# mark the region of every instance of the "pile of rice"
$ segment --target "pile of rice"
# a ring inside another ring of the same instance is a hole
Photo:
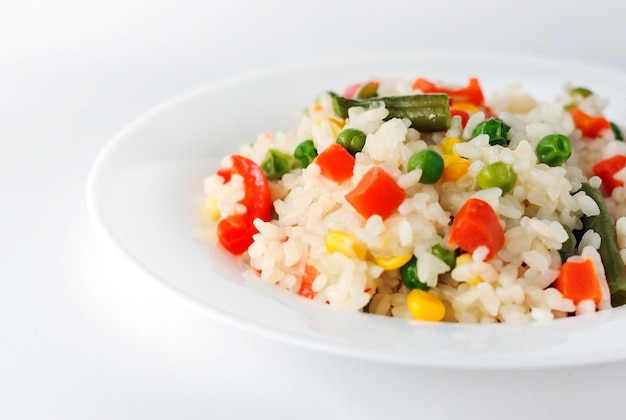
[[[609,308],[610,303],[603,271],[599,273],[604,293],[602,302],[576,305],[551,285],[558,276],[561,257],[558,251],[568,236],[562,224],[574,230],[582,228],[581,216],[598,215],[598,205],[579,188],[584,181],[599,187],[600,179],[592,176],[591,167],[595,162],[616,154],[626,155],[626,147],[609,129],[597,140],[584,139],[563,106],[573,103],[591,115],[601,115],[608,101],[595,94],[584,98],[570,93],[570,85],[552,102],[537,101],[516,86],[491,96],[488,104],[492,111],[510,127],[508,147],[490,146],[488,135],[472,136],[472,129],[486,119],[483,111],[475,112],[463,128],[459,117],[454,117],[447,132],[421,133],[410,126],[410,120],[396,118],[384,121],[388,114],[383,103],[369,109],[353,107],[344,122],[334,114],[331,95],[324,93],[300,115],[297,127],[290,132],[262,133],[255,142],[241,147],[238,153],[260,164],[270,148],[293,155],[295,147],[305,140],[312,139],[319,153],[334,143],[339,129],[356,128],[367,134],[365,146],[356,156],[353,178],[341,183],[330,181],[320,174],[320,167],[314,162],[305,169],[296,168],[277,181],[270,181],[276,216],[269,222],[254,221],[258,231],[251,246],[240,258],[246,270],[259,281],[269,283],[298,294],[306,263],[320,271],[312,285],[315,301],[351,310],[411,319],[407,304],[408,289],[403,285],[398,270],[385,270],[374,262],[374,256],[411,253],[417,257],[419,277],[445,305],[444,321],[477,323],[542,321]],[[495,257],[487,261],[484,247],[477,248],[469,260],[450,271],[447,265],[430,252],[433,245],[445,243],[452,217],[469,197],[481,198],[492,206],[504,228],[505,244]],[[375,214],[366,220],[347,202],[345,197],[372,166],[380,166],[391,175],[406,193],[406,198],[395,213],[385,220]],[[468,172],[456,182],[419,183],[420,171],[406,172],[408,158],[417,151],[428,148],[441,152],[440,142],[449,136],[460,139],[454,150],[471,161]],[[220,217],[246,211],[239,202],[244,195],[242,182],[234,178],[226,183],[219,175],[211,175],[204,182],[206,194],[218,206]],[[553,167],[538,163],[534,148],[542,137],[552,133],[564,134],[571,139],[573,151],[565,166]],[[475,175],[486,165],[497,160],[510,164],[518,176],[514,188],[504,195],[499,188],[478,189]],[[368,248],[368,258],[361,260],[327,250],[324,244],[325,235],[333,229],[351,234]],[[618,187],[606,202],[616,225],[621,256],[626,262],[626,188]],[[379,96],[414,95],[409,79],[381,79],[378,88]],[[596,232],[588,232],[578,245],[578,253],[602,266],[597,249],[601,239]],[[615,176],[626,181],[626,170]],[[231,163],[227,156],[222,165],[227,168]]]

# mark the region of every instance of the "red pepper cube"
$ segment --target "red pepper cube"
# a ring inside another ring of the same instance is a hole
[[[405,192],[385,170],[379,167],[374,167],[367,171],[356,187],[345,196],[347,200],[355,209],[358,213],[366,219],[373,215],[378,215],[385,219],[392,215],[402,203],[406,196]]]
[[[413,82],[412,86],[413,90],[419,90],[425,93],[443,93],[448,95],[451,103],[465,102],[480,106],[484,105],[484,96],[478,79],[474,77],[469,79],[468,83],[465,87],[452,88],[445,86],[440,86],[420,77]]]
[[[321,168],[321,175],[335,182],[342,182],[351,178],[353,174],[353,170],[355,162],[355,158],[342,146],[340,144],[334,143],[317,156],[314,162]]]
[[[593,166],[592,170],[594,174],[602,179],[602,187],[607,195],[610,196],[616,187],[625,185],[622,181],[614,178],[614,175],[626,166],[626,156],[622,155],[616,155],[598,162]]]
[[[475,198],[470,198],[464,204],[455,216],[448,237],[448,244],[452,246],[458,245],[462,249],[472,254],[479,246],[486,246],[489,252],[486,258],[488,260],[494,257],[500,250],[503,247],[505,239],[503,229],[496,213],[492,207],[485,201]]]
[[[450,111],[451,117],[458,116],[461,118],[461,123],[462,127],[465,127],[470,117],[469,113],[467,111],[456,109],[451,109]]]

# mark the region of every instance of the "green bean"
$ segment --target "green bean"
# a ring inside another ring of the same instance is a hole
[[[503,162],[500,161],[484,166],[477,174],[476,182],[481,189],[485,189],[497,187],[501,189],[503,193],[508,192],[514,186],[517,179],[517,175],[511,166]]]
[[[407,169],[409,172],[418,168],[422,170],[422,173],[420,178],[420,182],[426,184],[435,184],[441,177],[444,170],[444,161],[441,155],[439,155],[436,151],[429,149],[424,149],[413,154],[409,159],[407,165]]]
[[[504,146],[508,145],[509,141],[507,137],[510,127],[504,123],[504,121],[499,118],[491,118],[477,125],[472,132],[472,136],[473,138],[481,134],[487,134],[489,137],[489,145],[499,145]]]
[[[551,167],[561,166],[572,154],[571,142],[568,137],[562,134],[551,134],[542,138],[538,143],[536,147],[536,154],[540,162],[546,164]]]
[[[363,107],[367,108],[379,102],[383,102],[389,113],[385,120],[396,118],[406,118],[410,120],[413,128],[421,132],[432,132],[443,131],[449,128],[451,119],[449,105],[449,97],[444,94],[420,94],[415,95],[388,97],[381,97],[358,100],[332,95],[334,111],[340,118],[348,118],[348,110],[353,107]]]
[[[353,156],[358,152],[362,150],[365,144],[366,138],[366,134],[358,129],[349,128],[343,130],[339,133],[335,142],[341,145]]]
[[[617,124],[613,122],[610,122],[611,129],[613,132],[616,139],[616,140],[623,141],[624,139],[621,131]]]
[[[400,268],[400,273],[403,283],[407,288],[411,290],[416,289],[425,290],[429,290],[429,286],[421,281],[418,276],[417,271],[417,259],[414,255],[407,263]]]
[[[603,197],[600,191],[586,183],[583,183],[581,190],[594,200],[600,209],[600,214],[596,216],[586,216],[582,217],[583,226],[585,231],[592,230],[599,234],[601,238],[601,242],[599,252],[601,258],[611,295],[611,306],[616,307],[626,304],[626,270],[617,246],[617,237],[614,222],[609,214]]]
[[[275,180],[279,179],[294,168],[294,158],[290,155],[274,149],[269,149],[264,159],[261,163],[262,170],[268,180]]]
[[[568,225],[562,224],[564,229],[568,235],[568,239],[562,243],[562,246],[559,252],[562,262],[564,262],[574,249],[576,243],[576,239],[571,229]]]
[[[294,151],[294,157],[299,167],[304,169],[316,158],[318,153],[313,141],[309,139],[304,141],[297,146]]]

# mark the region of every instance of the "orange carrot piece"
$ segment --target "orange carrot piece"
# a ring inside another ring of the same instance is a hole
[[[341,144],[334,143],[317,156],[314,162],[321,168],[321,175],[335,182],[342,182],[352,177],[355,159]]]
[[[356,187],[345,196],[347,201],[353,206],[358,213],[366,219],[375,214],[380,216],[385,219],[392,215],[402,203],[406,196],[405,191],[398,185],[391,175],[381,168],[377,166],[368,170]]]
[[[462,249],[472,254],[479,246],[486,246],[489,251],[486,260],[493,258],[500,250],[503,247],[505,238],[502,226],[497,215],[491,206],[485,201],[475,198],[470,198],[464,204],[455,216],[448,237],[448,244],[452,246],[458,245]]]
[[[594,138],[598,137],[601,133],[603,131],[607,129],[611,129],[610,121],[601,116],[596,117],[589,115],[577,108],[571,108],[570,113],[573,120],[575,127],[581,130],[582,134],[587,137]]]
[[[563,297],[571,299],[575,305],[586,299],[592,300],[597,304],[602,298],[602,291],[595,271],[594,262],[588,258],[581,261],[568,261],[562,264],[559,270],[559,275],[553,284],[556,289],[560,291]]]

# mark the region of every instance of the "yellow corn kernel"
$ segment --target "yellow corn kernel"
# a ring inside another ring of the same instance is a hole
[[[440,181],[455,181],[462,177],[467,171],[470,165],[470,161],[468,159],[458,156],[451,155],[447,154],[443,154],[444,166],[444,170]]]
[[[477,275],[475,275],[466,281],[467,284],[472,285],[476,285],[482,282],[483,280],[481,276]]]
[[[441,321],[445,315],[445,307],[442,301],[435,295],[426,291],[418,289],[412,289],[407,298],[407,304],[409,311],[413,317],[418,320],[429,321]]]
[[[375,263],[384,269],[389,271],[390,270],[398,269],[404,265],[412,258],[412,254],[404,254],[399,256],[389,257],[375,257]]]
[[[322,118],[315,120],[314,124],[322,128],[327,123],[332,132],[333,138],[337,138],[338,135],[342,130],[345,124],[344,119],[338,119],[330,117]]]
[[[453,137],[447,137],[442,140],[440,144],[442,151],[443,154],[445,155],[460,156],[454,150],[454,146],[459,143],[461,142],[459,138]]]
[[[220,219],[221,215],[218,205],[217,197],[213,196],[206,200],[204,208],[204,212],[207,217],[211,220],[216,221]]]
[[[472,255],[469,253],[464,253],[456,257],[455,265],[457,266],[468,263],[472,262]]]
[[[329,231],[324,240],[325,246],[329,253],[338,252],[343,254],[351,258],[355,258],[361,260],[365,260],[367,255],[367,249],[365,245],[351,234],[339,231]]]
[[[472,262],[472,255],[469,253],[463,253],[456,258],[456,266]],[[482,282],[483,278],[479,275],[475,275],[466,281],[467,284],[471,285],[475,285]]]
[[[475,113],[479,111],[479,108],[475,105],[471,103],[467,102],[456,102],[450,107],[453,109],[460,110],[472,113]]]

